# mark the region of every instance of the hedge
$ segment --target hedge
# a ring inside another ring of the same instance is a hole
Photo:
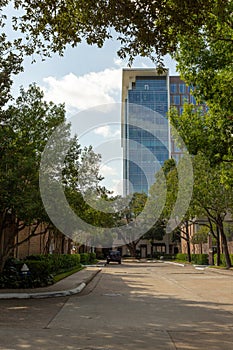
[[[31,255],[27,257],[22,261],[27,264],[28,264],[29,261],[42,261],[46,263],[47,265],[47,269],[50,274],[57,274],[66,270],[72,269],[80,264],[80,254],[52,254],[44,255],[40,254],[42,255]]]
[[[152,258],[156,259],[160,259],[162,256],[164,260],[171,260],[175,259],[175,255],[174,254],[170,254],[157,252],[153,252]]]
[[[226,261],[225,254],[220,254],[220,265],[226,267]],[[217,254],[215,254],[214,257],[214,263],[216,266],[217,262]],[[233,267],[233,254],[230,254],[231,264]]]
[[[184,261],[188,261],[188,255],[184,253],[180,253],[176,254],[176,259],[179,260]]]
[[[96,253],[92,252],[88,254],[90,254],[90,261],[91,263],[96,261]]]
[[[191,262],[195,264],[202,265],[208,265],[209,261],[209,257],[208,254],[191,254]],[[179,254],[176,254],[176,259],[179,260],[184,261],[188,261],[188,254],[181,253],[177,253]]]
[[[46,261],[40,260],[25,260],[26,261],[24,263],[28,266],[29,270],[29,274],[22,278],[24,282],[25,286],[23,287],[41,287],[53,284],[53,276],[50,271],[50,270]]]
[[[208,265],[209,263],[209,255],[207,254],[191,254],[191,262],[195,264],[202,265]]]
[[[0,276],[0,288],[26,288],[41,287],[46,286],[53,283],[53,275],[54,275],[71,270],[80,265],[80,254],[49,254],[47,255],[31,255],[22,260],[14,259],[9,259],[5,265],[5,268],[3,272]],[[24,264],[28,265],[29,271],[26,275],[21,272],[22,265]]]

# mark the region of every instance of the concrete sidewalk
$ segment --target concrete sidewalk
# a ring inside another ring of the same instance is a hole
[[[25,289],[0,289],[0,299],[21,299],[40,298],[59,297],[64,296],[68,296],[79,293],[83,290],[86,286],[102,269],[99,267],[92,266],[88,266],[82,270],[69,276],[54,284],[50,286],[41,288]]]

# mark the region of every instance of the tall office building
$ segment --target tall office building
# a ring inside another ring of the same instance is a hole
[[[176,107],[180,113],[182,110],[182,106],[185,101],[191,102],[195,102],[190,94],[190,90],[178,76],[169,76],[168,69],[162,74],[158,74],[157,69],[123,69],[122,90],[122,136],[123,158],[124,195],[134,192],[143,192],[148,193],[149,188],[155,182],[155,174],[163,164],[165,160],[172,157],[178,160],[182,153],[175,145],[171,137],[169,124],[166,115],[171,104]]]

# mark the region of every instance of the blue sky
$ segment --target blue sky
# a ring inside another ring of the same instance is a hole
[[[30,57],[26,58],[24,64],[24,71],[14,78],[13,92],[16,97],[20,86],[27,88],[29,84],[34,82],[42,88],[44,92],[46,100],[51,100],[56,103],[66,103],[67,117],[81,125],[90,114],[84,112],[94,107],[104,105],[105,107],[109,104],[117,104],[121,102],[121,86],[122,68],[127,67],[127,63],[120,60],[117,56],[117,51],[119,47],[119,43],[115,40],[108,40],[102,48],[98,48],[94,45],[90,46],[84,43],[75,48],[67,48],[63,57],[53,53],[53,58],[47,58],[44,62],[38,57],[36,63],[31,64],[32,58]],[[103,183],[106,187],[115,191],[115,193],[120,193],[122,174],[122,161],[116,160],[115,150],[118,148],[119,159],[121,157],[120,138],[120,115],[115,114],[115,121],[117,124],[113,124],[113,119],[109,125],[97,125],[95,120],[95,129],[80,137],[80,142],[86,145],[91,144],[99,149],[102,149],[101,144],[106,142],[107,148],[113,141],[114,157],[111,162],[108,154],[108,161],[102,165],[101,173],[105,178]],[[153,63],[148,59],[137,57],[134,62],[133,67],[154,67]],[[170,69],[170,75],[176,75],[175,62],[167,57],[165,60],[166,67]],[[77,128],[78,137],[80,136]],[[119,142],[117,146],[115,142]]]
[[[102,48],[98,48],[95,46],[89,46],[84,43],[75,48],[67,48],[62,58],[57,54],[53,54],[52,58],[47,58],[44,62],[38,57],[36,63],[31,64],[32,58],[26,57],[24,64],[24,72],[15,77],[14,92],[16,95],[20,85],[27,87],[30,83],[35,82],[43,88],[47,97],[53,98],[57,103],[60,98],[66,103],[68,109],[73,108],[80,110],[81,109],[98,104],[98,98],[100,103],[113,102],[111,101],[120,102],[121,96],[121,69],[127,66],[127,61],[120,60],[117,56],[117,50],[120,44],[116,41],[108,40]],[[132,67],[155,67],[149,59],[137,57]],[[165,62],[170,71],[170,75],[176,75],[175,64],[168,56]],[[77,97],[76,104],[67,94],[72,95],[67,85],[74,83],[75,92]],[[92,103],[83,101],[89,97],[87,96],[92,96],[94,91],[95,100]],[[84,95],[83,87],[90,90]],[[78,86],[82,87],[81,91],[78,90]]]

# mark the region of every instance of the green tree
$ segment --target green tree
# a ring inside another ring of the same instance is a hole
[[[209,228],[210,227],[204,226],[203,225],[199,227],[198,231],[193,234],[191,241],[193,245],[198,244],[200,245],[201,253],[202,255],[202,245],[203,243],[207,243],[209,231],[210,231]]]
[[[155,183],[151,187],[150,192],[150,196],[151,208],[156,208],[157,202],[161,200],[161,192],[165,191],[165,200],[162,212],[161,211],[160,219],[171,232],[171,237],[184,240],[186,244],[188,259],[191,263],[190,233],[190,227],[193,223],[195,215],[192,204],[186,208],[186,203],[182,201],[182,195],[185,199],[185,191],[190,185],[188,184],[189,180],[189,175],[185,176],[183,180],[181,198],[180,195],[180,181],[178,172],[177,165],[174,159],[169,159],[164,162],[162,169],[156,174]],[[186,165],[185,158],[180,160],[179,166],[185,168]],[[175,207],[179,196],[179,204],[177,211],[173,212]],[[181,207],[185,207],[187,211],[181,213],[179,209]]]
[[[152,244],[155,240],[161,241],[162,239],[163,241],[164,236],[166,233],[166,224],[165,220],[160,219],[158,220],[157,220],[155,224],[152,226],[150,230],[145,233],[145,235],[143,235],[142,239],[146,239],[151,241]]]
[[[2,139],[1,137],[0,188],[1,195],[0,202],[0,231],[1,243],[0,266],[3,268],[5,260],[11,253],[14,246],[14,240],[18,232],[27,225],[32,228],[32,236],[35,232],[35,228],[42,222],[49,222],[43,207],[39,191],[39,173],[40,157],[47,140],[53,129],[63,121],[65,113],[63,106],[57,106],[44,102],[42,92],[35,85],[31,85],[27,91],[21,89],[21,93],[17,100],[5,110],[4,117],[4,122],[1,127]]]
[[[31,231],[27,239],[33,236],[39,224],[44,223],[45,230],[54,228],[44,208],[41,197],[39,179],[39,170],[49,175],[54,186],[60,179],[64,190],[71,203],[76,205],[76,211],[88,210],[83,198],[83,193],[91,189],[95,189],[99,186],[99,182],[102,178],[98,175],[100,156],[94,153],[91,147],[82,150],[76,136],[71,138],[70,124],[65,124],[65,112],[64,105],[56,105],[52,102],[46,103],[42,92],[36,85],[31,85],[27,90],[21,89],[20,94],[16,101],[5,110],[4,122],[0,130],[2,136],[0,145],[1,151],[0,174],[0,237],[1,241],[0,264],[1,270],[7,258],[11,253],[15,245],[15,238],[18,232],[26,226],[30,227]],[[62,124],[62,135],[53,143],[49,144],[50,137],[56,129]],[[53,162],[47,157],[41,166],[41,158],[46,146],[50,147],[49,150],[54,157]],[[66,158],[64,153],[68,147]],[[51,191],[49,185],[46,190]]]
[[[129,250],[131,256],[136,258],[137,253],[137,249],[136,249],[138,242],[142,239],[142,235],[138,234],[138,226],[144,225],[144,218],[138,217],[143,211],[146,204],[148,198],[145,193],[140,193],[136,192],[131,195],[125,198],[120,199],[120,204],[123,209],[118,210],[118,214],[116,218],[116,224],[119,228],[119,230],[115,229],[117,233]],[[123,232],[121,225],[126,225]],[[129,203],[126,205],[122,205],[122,203]]]
[[[162,56],[168,53],[174,53],[179,49],[180,39],[184,37],[193,39],[197,36],[211,36],[215,35],[219,25],[231,23],[231,2],[226,0],[196,0],[194,3],[188,0],[171,0],[167,1],[149,0],[133,1],[129,0],[109,1],[102,0],[95,2],[89,0],[76,2],[72,1],[45,1],[38,0],[31,2],[24,0],[18,0],[14,2],[16,13],[13,21],[15,29],[21,30],[30,41],[24,43],[26,49],[29,54],[38,50],[44,54],[55,52],[63,53],[67,44],[75,46],[84,40],[91,45],[95,44],[101,47],[108,38],[117,37],[121,44],[118,54],[123,58],[128,55],[130,60],[138,55],[150,57],[160,62]],[[8,3],[8,1],[2,1],[2,6]]]
[[[177,68],[186,82],[194,87],[193,93],[199,102],[204,101],[213,112],[221,112],[222,117],[232,116],[233,100],[231,90],[233,75],[233,70],[232,66],[233,58],[232,46],[233,42],[233,24],[232,15],[233,5],[231,1],[213,1],[213,8],[217,3],[217,7],[211,13],[210,23],[206,23],[201,30],[193,34],[188,41],[186,35],[179,35],[179,49],[175,54],[178,64]]]
[[[209,122],[218,137],[218,142],[209,142],[209,151],[212,161],[232,162],[233,104],[233,99],[231,91],[233,73],[232,69],[233,55],[232,48],[233,36],[232,1],[226,0],[197,0],[193,3],[189,0],[171,0],[167,1],[153,0],[134,1],[130,0],[118,1],[107,1],[103,0],[96,2],[90,0],[78,2],[70,1],[45,1],[38,0],[31,2],[24,0],[19,0],[14,3],[15,9],[14,28],[26,34],[27,41],[18,41],[18,47],[24,48],[27,55],[35,52],[47,55],[58,52],[62,55],[67,45],[75,46],[84,40],[91,45],[95,44],[102,48],[104,41],[113,37],[119,40],[121,46],[118,53],[121,58],[129,57],[130,63],[138,55],[149,57],[161,65],[165,54],[171,54],[178,62],[177,68],[186,83],[194,87],[193,92],[198,101],[205,101],[210,109]],[[1,1],[3,10],[8,1]],[[228,169],[223,176],[228,177]]]
[[[217,227],[220,234],[223,251],[225,255],[226,259],[226,264],[228,268],[231,267],[231,262],[228,249],[227,239],[224,227],[224,222],[229,210],[232,206],[233,197],[231,189],[227,189],[220,181],[221,173],[219,169],[215,168],[211,168],[210,163],[202,154],[199,154],[194,157],[193,161],[194,167],[194,179],[193,200],[193,204],[196,208],[196,212],[200,215],[202,213],[208,218],[210,223],[212,223]],[[218,237],[214,234],[214,238]],[[211,232],[214,233],[213,228]]]
[[[179,49],[173,54],[178,63],[177,68],[181,76],[189,86],[193,87],[193,93],[198,103],[205,103],[208,107],[208,112],[201,116],[192,111],[193,107],[186,109],[182,123],[186,118],[186,122],[182,129],[187,125],[187,117],[191,121],[186,134],[186,140],[188,137],[188,133],[192,127],[192,134],[196,133],[196,150],[201,151],[207,155],[212,164],[218,163],[222,163],[222,176],[224,179],[232,182],[229,177],[229,163],[233,163],[233,116],[233,100],[232,93],[233,71],[233,52],[232,48],[233,40],[233,21],[232,17],[233,5],[232,1],[213,1],[213,8],[207,16],[207,22],[203,25],[202,29],[196,32],[187,39],[186,33],[178,35],[179,45]],[[196,127],[198,132],[194,133]],[[191,153],[196,155],[191,149]]]
[[[172,124],[175,128],[182,139],[190,154],[195,155],[200,152],[201,152],[208,158],[213,169],[216,166],[221,168],[221,181],[227,186],[232,186],[233,182],[232,176],[233,146],[233,141],[231,123],[224,115],[216,111],[214,112],[211,108],[208,112],[204,111],[202,107],[197,107],[191,104],[185,104],[183,112],[180,116],[177,112],[177,110],[173,109],[168,113]],[[220,80],[218,84],[222,84]]]
[[[13,52],[12,46],[11,42],[7,41],[6,35],[2,33],[0,36],[0,53],[1,51],[0,60],[0,106],[1,108],[8,102],[11,97],[11,93],[10,92],[13,81],[11,76],[17,74],[22,70],[22,56]],[[1,113],[1,119],[3,118],[2,111]]]
[[[1,107],[0,116],[0,121],[4,120],[4,110],[1,108],[12,98],[11,93],[11,88],[13,81],[13,75],[17,74],[23,70],[22,62],[23,60],[23,56],[22,51],[16,49],[19,44],[21,40],[16,40],[10,41],[7,37],[4,30],[6,18],[4,14],[3,8],[8,4],[8,1],[1,0],[0,3],[0,109]]]
[[[215,238],[217,243],[217,252],[219,258],[220,250],[219,246],[220,242],[220,231],[225,232],[219,227],[223,225],[220,223],[225,216],[227,211],[231,211],[232,205],[231,199],[226,201],[217,207],[215,207],[216,211],[219,207],[219,224],[217,224],[217,217],[213,220],[205,208],[204,212],[200,212],[201,204],[213,208],[213,200],[218,200],[222,201],[222,193],[229,196],[232,190],[233,180],[233,176],[231,163],[232,161],[232,137],[229,133],[229,125],[223,126],[226,121],[221,116],[218,112],[214,113],[210,110],[204,113],[203,108],[198,108],[193,105],[185,104],[182,115],[178,115],[177,111],[173,110],[170,113],[170,119],[184,142],[188,150],[194,157],[195,172],[198,174],[195,178],[195,185],[196,193],[199,197],[199,210],[199,215],[206,215],[208,219],[208,227]],[[207,197],[200,198],[205,192]],[[206,187],[207,184],[212,184],[213,187]],[[225,215],[221,212],[224,208]],[[222,240],[226,241],[224,235]],[[226,209],[226,202],[228,206]],[[207,201],[209,199],[209,205]]]

